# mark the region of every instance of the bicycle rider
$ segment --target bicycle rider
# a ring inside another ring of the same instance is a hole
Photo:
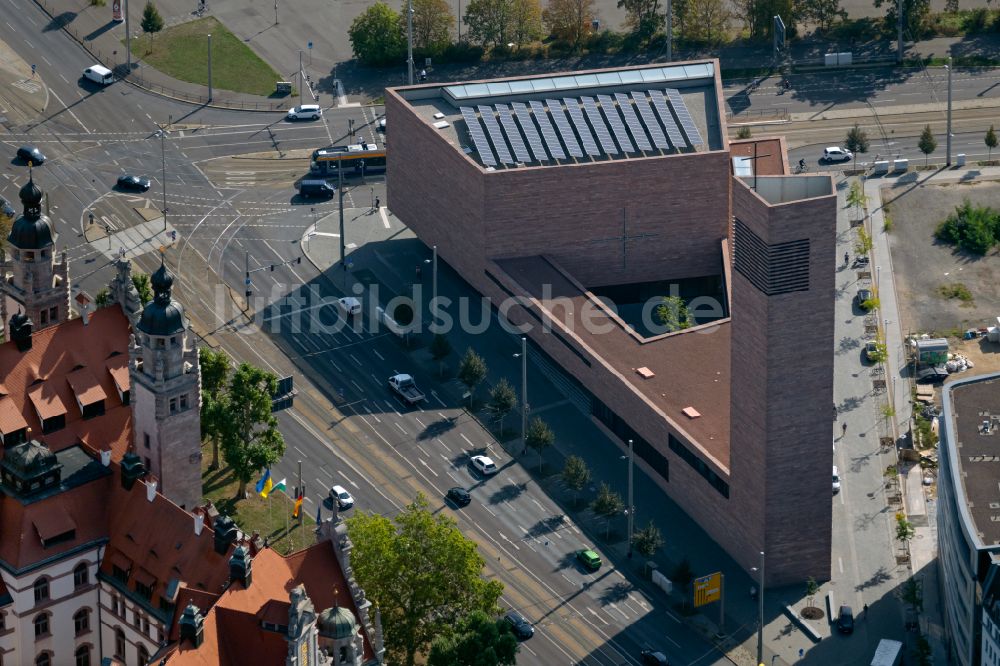
[[[806,163],[804,159],[800,159],[798,163],[798,168],[800,172],[805,171],[806,169]]]

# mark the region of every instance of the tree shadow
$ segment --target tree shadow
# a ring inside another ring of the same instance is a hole
[[[202,488],[203,494],[208,494],[233,482],[235,477],[229,468],[221,468],[217,470],[207,470],[203,475],[203,481]]]
[[[439,437],[452,430],[456,427],[457,417],[450,417],[430,423],[426,427],[417,437],[418,440],[427,440]]]
[[[66,11],[52,17],[48,24],[45,25],[42,29],[43,32],[48,32],[61,30],[71,23],[79,15],[75,12],[70,11]]]
[[[861,343],[858,339],[846,336],[840,340],[836,354],[840,355],[855,350],[860,347]]]
[[[521,484],[515,484],[509,483],[493,493],[489,500],[490,504],[498,504],[505,501],[511,501],[516,499],[527,490],[527,483]]]
[[[553,515],[538,521],[524,533],[524,538],[538,538],[555,532],[566,527],[565,519],[565,515]]]
[[[859,592],[872,587],[875,587],[892,579],[891,574],[887,572],[884,566],[878,568],[869,579],[855,586],[855,590]]]
[[[631,591],[635,589],[632,584],[624,581],[620,581],[605,589],[600,596],[599,600],[602,605],[606,605],[623,602],[627,600]]]

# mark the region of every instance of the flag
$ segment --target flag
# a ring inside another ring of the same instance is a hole
[[[265,497],[270,490],[271,484],[269,467],[267,468],[264,474],[258,482],[255,488],[258,493]]]
[[[320,504],[317,504],[316,524],[319,525],[322,523],[321,517],[322,503],[318,503]]]
[[[269,493],[272,493],[278,491],[286,491],[286,479],[282,479],[271,487]]]
[[[295,502],[293,514],[293,518],[298,518],[304,498],[300,489],[298,492]]]

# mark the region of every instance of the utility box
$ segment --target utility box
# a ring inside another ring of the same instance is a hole
[[[904,172],[908,171],[908,159],[897,159],[893,161],[893,172]]]
[[[880,160],[873,162],[872,175],[884,175],[888,173],[889,169],[889,162],[886,160]]]
[[[292,83],[284,81],[277,81],[276,84],[276,94],[291,94],[292,88]]]
[[[830,53],[824,54],[824,65],[828,67],[837,66],[842,66],[851,65],[853,62],[853,55],[849,52],[841,52],[839,53]]]
[[[966,156],[963,152],[957,155],[956,162],[956,166],[959,167],[965,166],[966,162]]]

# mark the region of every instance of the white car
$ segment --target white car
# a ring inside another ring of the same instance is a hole
[[[338,299],[338,306],[345,315],[352,316],[360,314],[362,310],[362,308],[360,300],[354,297],[345,297]]]
[[[339,510],[346,510],[352,508],[354,504],[354,499],[350,493],[346,489],[338,485],[336,485],[331,488],[329,493],[331,500],[336,501]]]
[[[287,112],[286,119],[289,120],[319,119],[322,115],[322,108],[318,105],[311,104],[307,105],[303,105],[295,106]]]
[[[853,154],[849,151],[840,147],[832,146],[824,149],[822,160],[828,162],[844,161],[845,162],[853,159]]]
[[[490,457],[477,455],[471,458],[471,465],[484,476],[489,476],[495,474],[498,470],[497,466]]]
[[[841,487],[841,480],[839,475],[839,471],[837,466],[833,466],[832,473],[832,489],[834,494],[840,491]]]

